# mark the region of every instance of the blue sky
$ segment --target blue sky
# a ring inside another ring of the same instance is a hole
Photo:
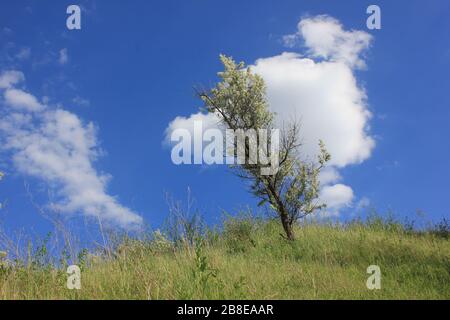
[[[211,223],[219,222],[222,209],[232,212],[247,205],[254,206],[258,201],[246,193],[244,184],[223,166],[175,166],[170,159],[170,149],[164,142],[169,124],[177,117],[187,117],[198,112],[199,104],[192,87],[200,84],[211,86],[217,80],[216,74],[221,68],[218,54],[223,53],[258,67],[257,60],[280,56],[284,52],[297,53],[297,62],[304,58],[312,59],[317,65],[325,59],[312,53],[316,47],[306,46],[301,36],[293,47],[286,44],[283,36],[296,34],[299,21],[313,21],[318,15],[326,15],[329,23],[340,25],[344,33],[358,30],[370,36],[370,45],[360,52],[365,68],[348,67],[356,82],[353,86],[366,94],[364,108],[372,114],[364,123],[364,134],[375,142],[369,153],[355,161],[347,161],[335,171],[341,176],[339,183],[352,189],[352,197],[334,213],[343,218],[353,215],[361,204],[369,204],[383,211],[391,209],[397,214],[415,219],[417,209],[424,210],[428,219],[435,220],[449,216],[446,199],[450,193],[449,146],[447,139],[450,135],[449,87],[450,61],[449,20],[450,4],[445,1],[376,1],[381,8],[382,30],[367,30],[366,25],[368,1],[240,1],[203,1],[80,1],[83,29],[69,31],[66,27],[66,7],[73,3],[64,1],[5,1],[0,4],[0,74],[10,70],[20,72],[25,76],[13,86],[35,97],[38,105],[45,105],[47,110],[63,110],[80,121],[84,131],[91,122],[94,127],[86,134],[95,140],[96,159],[91,164],[98,181],[106,190],[98,195],[114,202],[112,211],[139,215],[153,227],[158,227],[167,215],[165,192],[170,192],[177,198],[184,199],[189,185],[200,209]],[[36,207],[51,211],[48,204],[65,186],[58,180],[19,166],[14,159],[14,150],[8,149],[1,152],[0,169],[6,173],[0,185],[1,219],[8,229],[32,228],[41,233],[51,228]],[[75,205],[63,198],[67,216],[83,217],[85,207]],[[7,97],[3,97],[0,105],[4,119],[9,113]],[[71,190],[70,197],[76,196],[77,191]],[[109,182],[102,180],[107,174]]]

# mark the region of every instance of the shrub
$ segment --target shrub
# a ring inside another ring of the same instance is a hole
[[[223,238],[225,242],[227,248],[229,252],[244,252],[251,247],[255,247],[256,243],[254,239],[254,234],[257,229],[258,223],[255,218],[248,214],[241,212],[237,217],[233,217],[229,216],[224,220],[223,225]]]

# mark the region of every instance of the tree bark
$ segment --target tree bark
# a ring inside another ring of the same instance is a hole
[[[280,214],[280,216],[283,228],[286,234],[286,238],[290,241],[294,241],[295,239],[293,228],[293,226],[288,216],[284,213],[285,214]]]
[[[271,201],[272,205],[276,208],[280,217],[283,228],[286,234],[286,238],[290,241],[296,240],[295,239],[292,220],[289,215],[280,197],[272,183],[273,182],[269,177],[266,181],[266,187],[267,193],[272,195],[274,201]]]

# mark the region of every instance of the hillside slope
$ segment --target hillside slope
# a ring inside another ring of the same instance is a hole
[[[90,255],[82,261],[81,290],[70,290],[66,288],[67,275],[64,268],[37,265],[5,267],[0,268],[0,299],[7,299],[450,299],[450,240],[447,234],[409,232],[402,225],[383,223],[352,223],[345,226],[339,225],[307,224],[296,229],[297,239],[291,243],[281,237],[279,224],[274,221],[258,221],[250,219],[229,219],[221,232],[209,232],[193,246],[181,244],[176,247],[170,242],[158,235],[151,240],[124,240],[111,257],[100,255]],[[378,265],[381,270],[381,290],[368,290],[365,283],[370,275],[366,273],[368,265]]]

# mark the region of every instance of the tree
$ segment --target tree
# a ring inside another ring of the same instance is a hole
[[[295,121],[288,124],[281,131],[278,151],[278,170],[270,175],[263,175],[261,169],[264,165],[259,162],[253,164],[248,161],[232,166],[234,173],[246,180],[250,181],[251,191],[260,200],[259,205],[269,204],[270,208],[278,215],[288,240],[295,240],[293,225],[300,219],[326,206],[318,201],[319,191],[319,183],[318,176],[321,170],[331,158],[322,141],[319,141],[320,151],[317,162],[308,162],[300,159],[299,124]],[[220,58],[224,66],[224,71],[217,73],[221,80],[215,87],[209,90],[197,91],[197,93],[204,103],[205,110],[217,115],[227,129],[238,130],[256,130],[263,129],[270,130],[274,128],[274,114],[269,111],[264,80],[259,75],[255,74],[242,62],[238,64],[231,58],[221,54]],[[245,138],[245,150],[247,156],[251,146],[255,141]],[[232,149],[235,157],[238,146],[238,139],[233,139],[234,143]],[[261,139],[257,137],[256,145],[260,148]],[[274,143],[268,139],[267,144]],[[225,153],[231,151],[225,149]]]

